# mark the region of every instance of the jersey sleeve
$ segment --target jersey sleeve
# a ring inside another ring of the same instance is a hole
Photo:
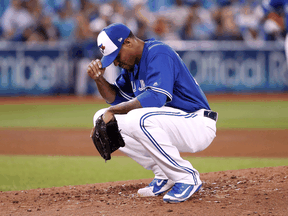
[[[114,88],[116,92],[116,96],[114,102],[108,104],[113,105],[114,105],[118,104],[122,102],[128,101],[134,98],[135,96],[132,90],[131,84],[129,80],[129,78],[127,74],[123,69],[121,73],[118,77],[113,85],[113,89]]]
[[[172,100],[174,77],[175,76],[174,71],[175,64],[173,63],[173,59],[169,55],[162,53],[158,53],[158,54],[153,56],[149,61],[147,68],[146,89],[150,89],[155,92],[162,94],[166,96],[166,101],[164,102],[168,102],[172,101]]]
[[[156,92],[150,89],[146,89],[143,93],[137,96],[137,98],[139,101],[142,107],[163,107],[161,106],[165,105],[167,99],[166,95],[158,92]]]

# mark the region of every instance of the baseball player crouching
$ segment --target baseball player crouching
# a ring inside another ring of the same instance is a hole
[[[88,66],[87,73],[94,80],[101,95],[111,107],[97,111],[93,118],[94,126],[97,118],[102,115],[103,120],[106,124],[116,118],[120,132],[125,142],[125,146],[118,149],[123,152],[145,168],[154,172],[156,178],[146,187],[138,190],[138,195],[143,197],[154,196],[167,192],[163,198],[164,202],[176,203],[185,201],[201,188],[202,184],[199,173],[189,162],[181,157],[179,152],[189,152],[193,153],[201,151],[207,148],[216,136],[217,113],[212,111],[203,92],[179,56],[171,47],[157,40],[149,39],[144,41],[134,36],[128,27],[120,23],[114,23],[103,29],[98,35],[97,42],[103,56],[102,60],[97,59],[92,61]],[[122,68],[114,84],[107,82],[103,76],[106,67],[113,63]]]

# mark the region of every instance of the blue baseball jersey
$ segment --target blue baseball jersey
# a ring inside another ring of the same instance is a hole
[[[285,15],[286,31],[288,28],[288,0],[264,0],[262,3],[262,7],[264,11],[265,15],[267,15],[272,11],[280,11],[278,10],[284,11]]]
[[[200,87],[178,54],[169,46],[159,41],[152,39],[146,40],[140,62],[134,67],[134,71],[132,72],[122,69],[114,84],[115,89],[117,93],[115,100],[111,105],[113,105],[136,98],[140,101],[142,107],[160,107],[164,105],[167,106],[177,108],[186,112],[193,112],[202,109],[210,109],[207,99]]]

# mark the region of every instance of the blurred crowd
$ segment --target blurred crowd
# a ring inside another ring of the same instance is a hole
[[[282,17],[276,14],[270,20],[261,23],[255,15],[256,8],[261,4],[261,0],[150,0],[42,0],[0,0],[0,41],[46,42],[61,41],[68,41],[79,45],[84,48],[82,54],[88,56],[95,55],[95,51],[94,47],[97,36],[103,27],[115,22],[121,22],[127,25],[139,38],[144,39],[153,37],[160,40],[283,40],[285,33],[284,23]]]

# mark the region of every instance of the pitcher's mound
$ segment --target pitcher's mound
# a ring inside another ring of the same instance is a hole
[[[113,216],[140,215],[158,215],[162,216],[171,215],[201,215],[205,216],[232,215],[287,215],[288,209],[288,166],[281,167],[258,168],[242,170],[207,173],[201,174],[203,183],[203,187],[188,200],[182,203],[174,204],[170,204],[164,203],[161,196],[150,198],[141,198],[136,195],[138,189],[147,186],[151,179],[104,183],[98,184],[75,186],[70,186],[22,191],[0,192],[0,199],[1,215],[45,215],[49,216],[54,215],[68,216],[75,215],[109,215]]]

